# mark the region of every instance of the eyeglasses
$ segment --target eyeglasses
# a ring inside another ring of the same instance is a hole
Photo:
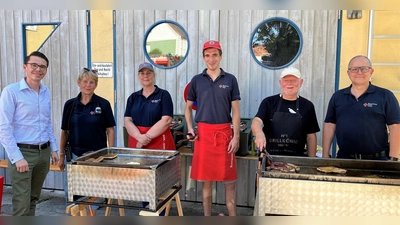
[[[96,74],[98,73],[98,70],[95,69],[83,68],[86,72],[89,72],[90,71]]]
[[[348,72],[349,71],[352,73],[356,73],[360,70],[362,73],[366,73],[370,71],[369,70],[372,68],[367,66],[363,66],[361,67],[354,67],[348,68]]]
[[[26,63],[30,65],[33,70],[37,70],[35,69],[40,68],[41,71],[46,71],[47,70],[47,66],[43,65],[39,65],[35,63]]]

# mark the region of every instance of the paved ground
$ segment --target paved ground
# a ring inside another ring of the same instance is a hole
[[[43,190],[41,196],[40,202],[37,206],[36,213],[37,216],[69,216],[65,212],[66,204],[64,198],[64,192],[56,190]],[[201,203],[193,202],[181,201],[182,205],[183,213],[186,216],[202,216],[203,214],[202,207]],[[12,204],[11,202],[12,190],[10,186],[4,186],[3,194],[2,211],[0,216],[7,216],[12,214]],[[253,216],[253,207],[237,207],[237,212],[238,216]],[[213,209],[212,215],[217,215],[221,213],[227,214],[226,205],[213,205],[212,209]],[[125,216],[138,216],[140,211],[136,209],[125,209]],[[170,216],[178,216],[177,211],[175,206],[175,202],[173,202],[170,212]],[[100,207],[95,214],[98,216],[104,216],[105,211],[105,207]],[[119,214],[117,207],[111,210],[111,216],[118,216]]]

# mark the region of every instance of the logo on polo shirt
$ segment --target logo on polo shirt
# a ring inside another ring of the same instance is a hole
[[[226,89],[224,88],[229,88],[229,85],[224,85],[220,84],[219,87],[219,88]]]
[[[366,107],[372,107],[378,104],[375,103],[364,103],[363,106]]]
[[[161,99],[158,99],[150,101],[153,103],[157,103],[161,101]]]

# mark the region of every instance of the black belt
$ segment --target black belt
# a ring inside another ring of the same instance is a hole
[[[50,145],[50,141],[48,141],[48,142],[41,145],[35,145],[25,144],[17,143],[17,146],[21,148],[33,149],[37,149],[40,150],[48,148]]]
[[[386,151],[382,151],[377,153],[371,154],[349,154],[352,158],[359,159],[376,159],[381,158],[387,156]]]

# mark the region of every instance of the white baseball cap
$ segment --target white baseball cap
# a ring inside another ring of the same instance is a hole
[[[292,75],[298,77],[296,78],[301,78],[301,74],[299,70],[297,68],[291,67],[287,67],[289,68],[285,68],[281,73],[280,79],[281,77],[281,79],[286,76],[288,75]]]

